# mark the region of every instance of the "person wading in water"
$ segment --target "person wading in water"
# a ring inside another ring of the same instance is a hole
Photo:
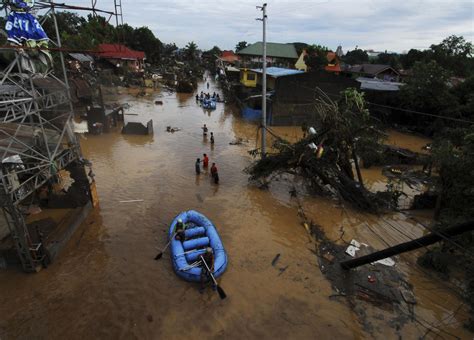
[[[214,183],[217,184],[219,183],[219,179],[218,170],[216,166],[216,163],[212,163],[211,172],[211,176],[214,180]]]
[[[208,247],[207,247],[205,252],[202,256],[204,260],[209,268],[211,272],[210,274],[208,270],[207,270],[206,266],[203,262],[201,269],[202,267],[200,278],[200,293],[203,293],[205,286],[207,282],[211,281],[211,276],[209,275],[214,272],[214,256],[212,248]],[[216,288],[213,283],[213,289],[215,289]]]
[[[197,175],[199,175],[201,173],[200,164],[200,160],[198,157],[195,164],[195,170]]]

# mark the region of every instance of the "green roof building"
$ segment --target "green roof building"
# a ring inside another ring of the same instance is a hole
[[[267,43],[267,60],[270,65],[268,66],[279,66],[290,67],[294,68],[295,61],[298,59],[298,56],[295,48],[293,44],[289,43],[288,44],[282,43]],[[257,42],[239,51],[237,54],[242,58],[242,62],[245,64],[262,62],[263,46],[263,42]]]

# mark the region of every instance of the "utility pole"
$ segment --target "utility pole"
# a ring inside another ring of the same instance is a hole
[[[263,56],[262,65],[262,127],[261,125],[262,131],[262,158],[265,158],[266,152],[266,22],[267,18],[266,11],[267,4],[265,3],[261,6],[255,6],[262,11],[262,18],[256,20],[262,21],[263,25],[263,53],[262,58]]]
[[[448,240],[454,236],[474,230],[474,222],[470,221],[450,227],[436,233],[432,233],[414,240],[391,247],[357,258],[341,262],[340,265],[345,269],[351,269],[366,264],[370,263],[395,255],[430,245],[443,240],[444,238]]]

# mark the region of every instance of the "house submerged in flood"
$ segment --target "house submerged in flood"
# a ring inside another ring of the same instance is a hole
[[[309,73],[299,70],[275,67],[267,67],[267,125],[301,125],[305,122],[309,123],[314,120],[316,114],[314,104],[315,95],[317,95],[316,88],[320,89],[329,95],[334,95],[338,96],[340,92],[350,87],[360,89],[360,83],[355,80],[345,77],[341,77],[333,73],[322,70]],[[262,69],[241,69],[241,87],[237,93],[238,101],[244,119],[253,120],[261,119],[262,111]]]

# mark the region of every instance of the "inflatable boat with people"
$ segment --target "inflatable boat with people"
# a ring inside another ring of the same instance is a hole
[[[212,273],[215,279],[222,275],[226,269],[228,260],[224,247],[214,224],[204,215],[194,210],[190,210],[182,212],[175,217],[170,225],[169,231],[171,254],[171,258],[174,270],[177,275],[185,280],[193,282],[200,282],[201,278],[201,273],[204,265],[201,260],[206,252],[212,252],[214,261]],[[176,230],[178,225],[184,225],[184,232],[177,236]]]

